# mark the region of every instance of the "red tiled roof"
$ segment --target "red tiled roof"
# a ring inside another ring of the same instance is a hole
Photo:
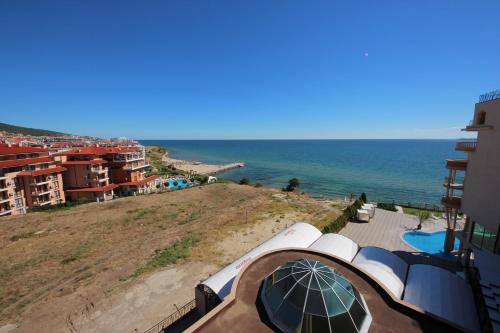
[[[135,181],[123,183],[117,184],[120,186],[131,186],[144,185],[160,177],[159,175],[153,175],[155,176],[151,176],[139,181]]]
[[[53,173],[59,172],[66,171],[66,168],[62,167],[55,167],[51,168],[32,171],[26,171],[18,173],[17,176],[36,176]]]
[[[40,157],[36,158],[16,159],[0,161],[0,168],[10,167],[17,166],[32,164],[41,163],[54,162],[53,158],[47,157]]]
[[[98,164],[107,163],[107,161],[103,159],[92,159],[94,160],[80,161],[68,161],[61,163],[60,164],[64,166],[71,165],[93,165]]]
[[[10,147],[0,146],[0,155],[7,155],[25,153],[43,152],[47,152],[47,149],[35,147],[24,147],[14,146]]]
[[[101,187],[85,188],[69,189],[65,191],[69,192],[95,192],[108,191],[117,187],[119,186],[115,184],[109,184],[109,185]]]
[[[70,156],[75,155],[103,155],[117,153],[121,153],[136,152],[138,151],[133,149],[127,148],[111,147],[81,147],[83,148],[74,149],[62,152],[56,155]]]

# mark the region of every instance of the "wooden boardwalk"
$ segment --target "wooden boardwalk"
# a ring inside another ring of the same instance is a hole
[[[454,271],[461,270],[458,263],[442,259],[417,250],[411,247],[404,242],[401,237],[404,231],[413,230],[418,226],[418,219],[413,216],[401,213],[388,211],[380,209],[376,209],[375,215],[368,223],[364,222],[349,222],[339,233],[351,239],[361,247],[370,246],[374,246],[384,248],[400,256],[410,264],[431,264]],[[431,219],[423,223],[422,231],[444,230],[446,224],[444,220],[433,220]]]

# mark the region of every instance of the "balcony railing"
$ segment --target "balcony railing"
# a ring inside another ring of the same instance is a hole
[[[129,162],[139,160],[144,160],[144,156],[140,155],[128,155],[126,156],[116,156],[113,158],[113,162]]]
[[[454,190],[463,190],[464,186],[463,183],[458,183],[455,178],[455,180],[450,180],[449,176],[444,178],[443,186]]]
[[[152,327],[143,333],[160,333],[187,314],[191,311],[196,308],[196,303],[194,299],[181,307],[175,312]]]
[[[134,171],[132,170],[137,170],[142,168],[146,168],[150,166],[149,164],[145,163],[146,164],[132,165],[128,165],[123,168],[125,170]]]
[[[10,208],[9,210],[0,210],[0,216],[2,216],[7,215],[11,213],[11,212]]]
[[[460,151],[472,152],[476,150],[477,146],[477,141],[475,140],[461,140],[456,142],[455,150]]]
[[[466,170],[468,162],[467,160],[463,159],[449,159],[447,160],[446,161],[446,167],[449,169],[462,170]]]

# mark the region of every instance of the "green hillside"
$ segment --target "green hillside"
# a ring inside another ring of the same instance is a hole
[[[20,134],[36,136],[55,136],[62,135],[65,133],[63,133],[47,130],[31,128],[17,126],[3,123],[0,123],[0,131],[4,131],[6,132]]]

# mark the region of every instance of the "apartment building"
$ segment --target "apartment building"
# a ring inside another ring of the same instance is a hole
[[[446,194],[443,198],[442,202],[448,213],[449,220],[452,228],[456,223],[456,217],[459,211],[463,212],[467,218],[462,240],[464,251],[474,248],[485,250],[491,253],[500,254],[500,191],[500,178],[497,173],[500,168],[500,90],[481,96],[479,101],[475,106],[473,121],[462,130],[470,132],[477,132],[477,139],[461,140],[456,143],[456,150],[467,153],[467,158],[447,160],[446,166],[449,170],[449,176],[446,181]],[[463,178],[463,182],[458,181]]]
[[[106,147],[84,147],[62,152],[56,155],[60,165],[67,168],[64,178],[65,190],[68,197],[72,200],[96,200],[103,201],[112,199],[117,194],[121,194],[128,195],[135,191],[143,193],[148,189],[157,177],[156,176],[145,178],[145,169],[149,167],[145,160],[144,150],[136,148]]]
[[[57,166],[53,158],[49,157],[47,150],[41,148],[31,147],[24,147],[4,145],[0,147],[0,216],[21,214],[26,213],[27,207],[34,207],[64,203],[65,199],[63,188],[62,172],[65,171],[65,167]]]

